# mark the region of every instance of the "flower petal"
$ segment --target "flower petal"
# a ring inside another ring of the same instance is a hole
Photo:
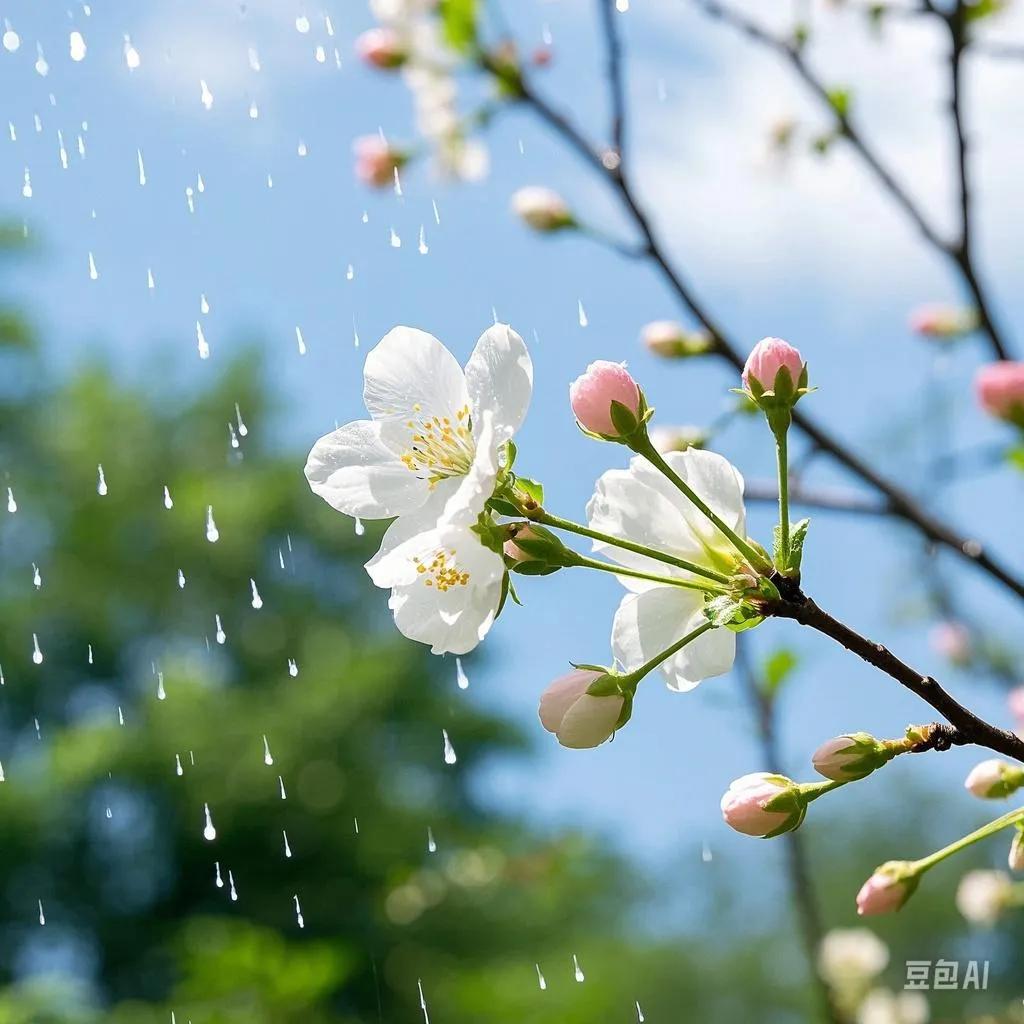
[[[704,623],[703,599],[695,592],[669,586],[656,586],[642,593],[627,595],[620,604],[613,623],[612,644],[614,654],[627,670],[634,670]],[[670,658],[660,668],[670,689],[682,691],[691,689],[704,678],[722,674],[731,668],[735,655],[735,635],[725,628],[712,630],[700,636]]]
[[[482,415],[482,422],[472,462],[467,472],[459,480],[458,485],[447,502],[440,520],[441,525],[455,525],[470,527],[476,523],[488,500],[493,496],[499,467],[498,443],[494,435],[492,413],[488,410]]]
[[[500,555],[483,546],[476,535],[467,529],[447,528],[419,535],[419,554],[412,556],[412,549],[407,547],[410,562],[414,558],[412,578],[395,586],[389,601],[398,629],[408,638],[431,645],[432,654],[465,654],[477,646],[492,626],[500,602],[505,566]]]
[[[407,468],[388,447],[381,443],[378,424],[363,420],[349,423],[320,438],[310,451],[304,472],[312,490],[336,509],[348,515],[374,519],[401,515],[421,507],[428,497],[428,484]]]
[[[430,334],[410,327],[399,326],[393,329],[368,353],[364,367],[364,400],[371,417],[380,424],[382,440],[400,456],[411,449],[414,435],[421,435],[427,422],[448,420],[452,424],[458,424],[460,411],[464,421],[468,416],[468,397],[463,371],[449,350]]]
[[[606,696],[596,697],[585,693],[575,701],[567,710],[556,732],[560,744],[568,748],[583,749],[595,747],[606,740],[614,731],[623,707],[623,698],[616,696]]]
[[[726,524],[742,536],[745,531],[745,512],[743,498],[744,483],[742,475],[729,461],[718,453],[689,447],[686,451],[669,453],[664,457],[671,467]],[[724,542],[716,528],[677,490],[682,510],[693,527],[705,537],[712,538],[715,547],[721,547]]]
[[[484,412],[489,411],[493,414],[496,443],[500,445],[513,436],[523,422],[532,395],[533,379],[532,361],[521,337],[507,325],[495,324],[480,337],[465,367],[465,379],[473,416],[474,431],[478,437]]]

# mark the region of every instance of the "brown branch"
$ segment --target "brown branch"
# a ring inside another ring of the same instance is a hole
[[[883,645],[869,640],[819,607],[790,581],[779,578],[778,583],[785,594],[782,599],[766,607],[767,614],[796,621],[828,636],[865,661],[894,679],[939,712],[955,730],[956,739],[952,742],[982,746],[1024,763],[1024,739],[1008,731],[987,723],[961,704],[933,678],[914,669],[896,656]]]
[[[639,204],[621,163],[612,170],[604,164],[601,152],[590,143],[573,122],[536,91],[526,77],[519,72],[510,84],[507,69],[484,52],[478,58],[482,67],[499,77],[510,87],[516,99],[531,109],[582,158],[585,163],[606,179],[619,195],[642,239],[641,251],[655,264],[681,303],[706,330],[714,342],[714,351],[739,371],[745,361],[739,351],[701,303],[690,285],[672,265],[644,210]],[[961,535],[949,525],[922,509],[911,496],[875,470],[859,456],[798,409],[794,413],[794,421],[816,448],[829,454],[884,497],[892,515],[913,525],[931,541],[951,549],[1022,598],[1024,594],[1024,582],[986,552],[978,541]]]
[[[611,106],[611,127],[610,136],[613,150],[620,163],[624,156],[623,149],[624,145],[626,110],[621,42],[616,21],[615,0],[597,0],[607,49],[608,77]]]
[[[751,39],[783,56],[812,93],[832,112],[839,133],[851,146],[889,195],[915,225],[926,240],[934,249],[955,264],[976,306],[981,329],[987,336],[995,358],[1002,360],[1010,358],[1007,346],[994,320],[989,301],[977,275],[968,241],[970,228],[970,196],[967,184],[966,155],[967,146],[962,121],[961,98],[961,59],[966,45],[965,22],[961,0],[952,14],[946,15],[933,8],[929,9],[947,24],[952,38],[950,63],[953,94],[951,104],[956,134],[962,215],[961,236],[956,241],[944,239],[914,198],[896,179],[844,110],[837,108],[829,90],[804,59],[803,50],[798,43],[774,35],[751,18],[715,0],[694,0],[695,4],[709,16],[731,26]]]

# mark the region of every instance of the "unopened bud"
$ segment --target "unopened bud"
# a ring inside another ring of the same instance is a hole
[[[1008,857],[1008,865],[1011,870],[1019,872],[1024,870],[1024,832],[1018,827],[1011,842]]]
[[[858,914],[862,916],[875,915],[893,912],[900,909],[917,888],[919,879],[913,863],[905,861],[890,861],[878,867],[860,889],[856,898]]]
[[[964,783],[966,789],[977,797],[987,799],[996,799],[1008,797],[1018,790],[1024,783],[1024,768],[1012,765],[1002,760],[993,758],[981,762],[970,771]]]
[[[636,430],[641,422],[643,401],[639,386],[623,364],[598,359],[589,365],[586,372],[577,378],[570,387],[570,404],[580,426],[588,432],[610,440],[619,440]]]
[[[654,354],[666,358],[685,358],[705,354],[713,349],[714,341],[706,331],[688,331],[678,322],[665,320],[649,322],[641,331],[641,340],[645,347]]]
[[[916,308],[911,314],[909,324],[912,330],[919,335],[937,340],[948,341],[953,340],[978,329],[978,315],[975,309],[939,304],[930,304]]]
[[[806,812],[806,804],[796,783],[784,776],[760,772],[746,775],[733,781],[721,801],[722,816],[730,827],[743,834],[764,838],[771,838],[795,829],[801,824]]]
[[[977,372],[975,379],[975,388],[978,402],[989,415],[1014,424],[1024,430],[1024,362],[1003,360],[982,366]]]
[[[866,732],[859,732],[835,737],[820,746],[812,756],[813,767],[824,777],[837,781],[844,782],[862,779],[889,761],[897,751],[888,747]]]
[[[515,570],[530,575],[541,575],[572,564],[576,559],[575,553],[564,545],[556,535],[544,527],[529,523],[513,524],[509,527],[510,535],[503,548],[505,556],[513,561]]]
[[[377,27],[364,32],[356,39],[355,48],[357,55],[366,63],[381,69],[393,69],[401,67],[408,59],[408,49],[402,43],[399,36],[394,30],[384,27]]]
[[[808,391],[807,380],[807,367],[799,351],[787,342],[779,338],[767,337],[758,342],[749,355],[742,373],[743,387],[752,400],[764,409],[789,409]]]
[[[512,208],[514,213],[533,229],[542,232],[553,232],[575,226],[575,220],[566,202],[557,192],[543,186],[530,186],[522,188],[515,192],[512,198]]]
[[[560,744],[566,747],[578,749],[596,747],[611,737],[616,730],[628,720],[630,709],[624,696],[606,684],[611,678],[605,673],[592,670],[576,670],[552,682],[540,697],[539,716],[544,729],[555,734]],[[590,693],[591,688],[614,691],[607,693]]]

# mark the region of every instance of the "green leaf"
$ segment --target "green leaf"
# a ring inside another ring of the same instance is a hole
[[[509,471],[513,468],[517,455],[518,451],[517,447],[513,441],[509,440],[506,444],[506,459],[504,468]]]
[[[516,517],[521,517],[522,514],[519,508],[506,499],[499,497],[493,497],[487,501],[487,506],[495,512],[501,515]]]
[[[477,0],[440,0],[440,13],[445,40],[451,48],[460,53],[467,53],[476,41],[477,35]]]
[[[968,22],[977,21],[1001,12],[1006,6],[1005,0],[977,0],[977,2],[969,3],[964,6],[964,14]]]
[[[763,689],[768,696],[773,696],[798,666],[799,662],[798,656],[791,649],[782,647],[775,650],[765,659],[761,672]]]
[[[539,505],[543,505],[544,493],[544,489],[542,484],[537,481],[526,477],[518,476],[516,479],[516,487]]]
[[[810,523],[810,518],[805,518],[791,525],[789,570],[793,574],[798,573],[801,568],[803,549]]]

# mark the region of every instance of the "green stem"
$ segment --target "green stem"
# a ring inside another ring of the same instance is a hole
[[[663,576],[593,559],[574,553],[575,557],[569,565],[588,568],[661,584],[699,591],[706,593],[728,593],[724,588],[714,585],[710,581],[706,583],[701,583],[669,576]]]
[[[636,452],[644,457],[674,484],[684,495],[723,535],[754,569],[768,569],[763,556],[756,551],[747,540],[741,537],[718,516],[671,467],[652,444],[645,429],[641,435],[631,446]]]
[[[782,565],[777,568],[784,572],[790,567],[790,540],[788,458],[787,430],[775,431],[777,456],[780,544]]]
[[[727,586],[732,582],[728,576],[715,570],[624,539],[616,538],[591,529],[583,525],[554,515],[544,510],[524,510],[524,514],[533,521],[603,542],[685,570],[694,574]]]
[[[692,631],[623,678],[631,681],[634,686],[648,674],[684,647],[703,634],[714,627],[712,623],[707,622]]]
[[[914,862],[917,873],[923,873],[942,861],[970,845],[998,832],[1008,827],[1024,820],[1024,808],[1019,808],[1000,817],[928,856]]]
[[[819,783],[809,783],[801,784],[799,787],[802,795],[807,803],[812,802],[825,794],[848,784],[851,780],[830,780]]]

